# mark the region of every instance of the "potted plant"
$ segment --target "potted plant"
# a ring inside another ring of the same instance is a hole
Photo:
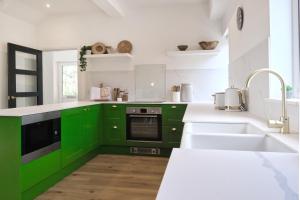
[[[82,48],[81,46],[80,53],[80,57],[79,59],[80,63],[79,67],[80,65],[80,71],[86,71],[87,63],[87,59],[83,56],[85,56],[88,50],[91,50],[91,46],[83,46]]]
[[[286,95],[288,99],[293,97],[293,87],[289,85],[287,85],[286,88]]]

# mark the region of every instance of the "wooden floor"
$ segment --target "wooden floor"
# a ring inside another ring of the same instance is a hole
[[[51,188],[48,191],[37,198],[39,200],[154,200],[160,185],[168,160],[167,158],[132,156],[108,155],[98,155],[98,156]]]

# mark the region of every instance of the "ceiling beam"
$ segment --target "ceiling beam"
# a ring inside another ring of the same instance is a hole
[[[90,0],[95,4],[104,12],[109,16],[114,17],[123,17],[124,15],[124,13],[120,6],[116,0]]]
[[[221,0],[223,1],[217,0],[209,0],[209,18],[213,20],[217,20],[223,17],[228,7],[228,5],[233,1],[231,0]]]

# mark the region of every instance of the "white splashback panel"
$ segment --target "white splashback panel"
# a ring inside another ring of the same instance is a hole
[[[138,101],[165,101],[166,93],[166,65],[138,65],[136,66],[135,67],[135,100]]]

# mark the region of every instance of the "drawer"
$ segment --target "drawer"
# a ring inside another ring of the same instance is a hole
[[[183,120],[181,119],[183,118],[186,108],[186,104],[168,104],[163,106],[163,120],[165,121],[169,119]]]
[[[108,118],[125,118],[125,105],[115,104],[105,104],[104,107],[104,116]]]
[[[164,126],[163,136],[163,140],[166,145],[170,147],[178,147],[180,143],[182,135],[183,127],[181,124],[175,124],[168,126]]]
[[[125,145],[126,143],[126,128],[125,121],[121,119],[111,118],[109,119],[105,119],[104,124],[104,130],[105,142],[103,142],[107,145]]]
[[[175,119],[165,118],[167,119],[163,120],[163,126],[179,126],[183,127],[184,125],[184,124],[181,119]]]
[[[31,161],[30,163],[25,164],[21,164],[20,170],[21,180],[21,184],[22,192],[23,192],[29,189],[33,186],[37,184],[41,181],[54,174],[60,170],[61,168],[61,152],[62,151],[59,150],[52,152],[36,160]]]

